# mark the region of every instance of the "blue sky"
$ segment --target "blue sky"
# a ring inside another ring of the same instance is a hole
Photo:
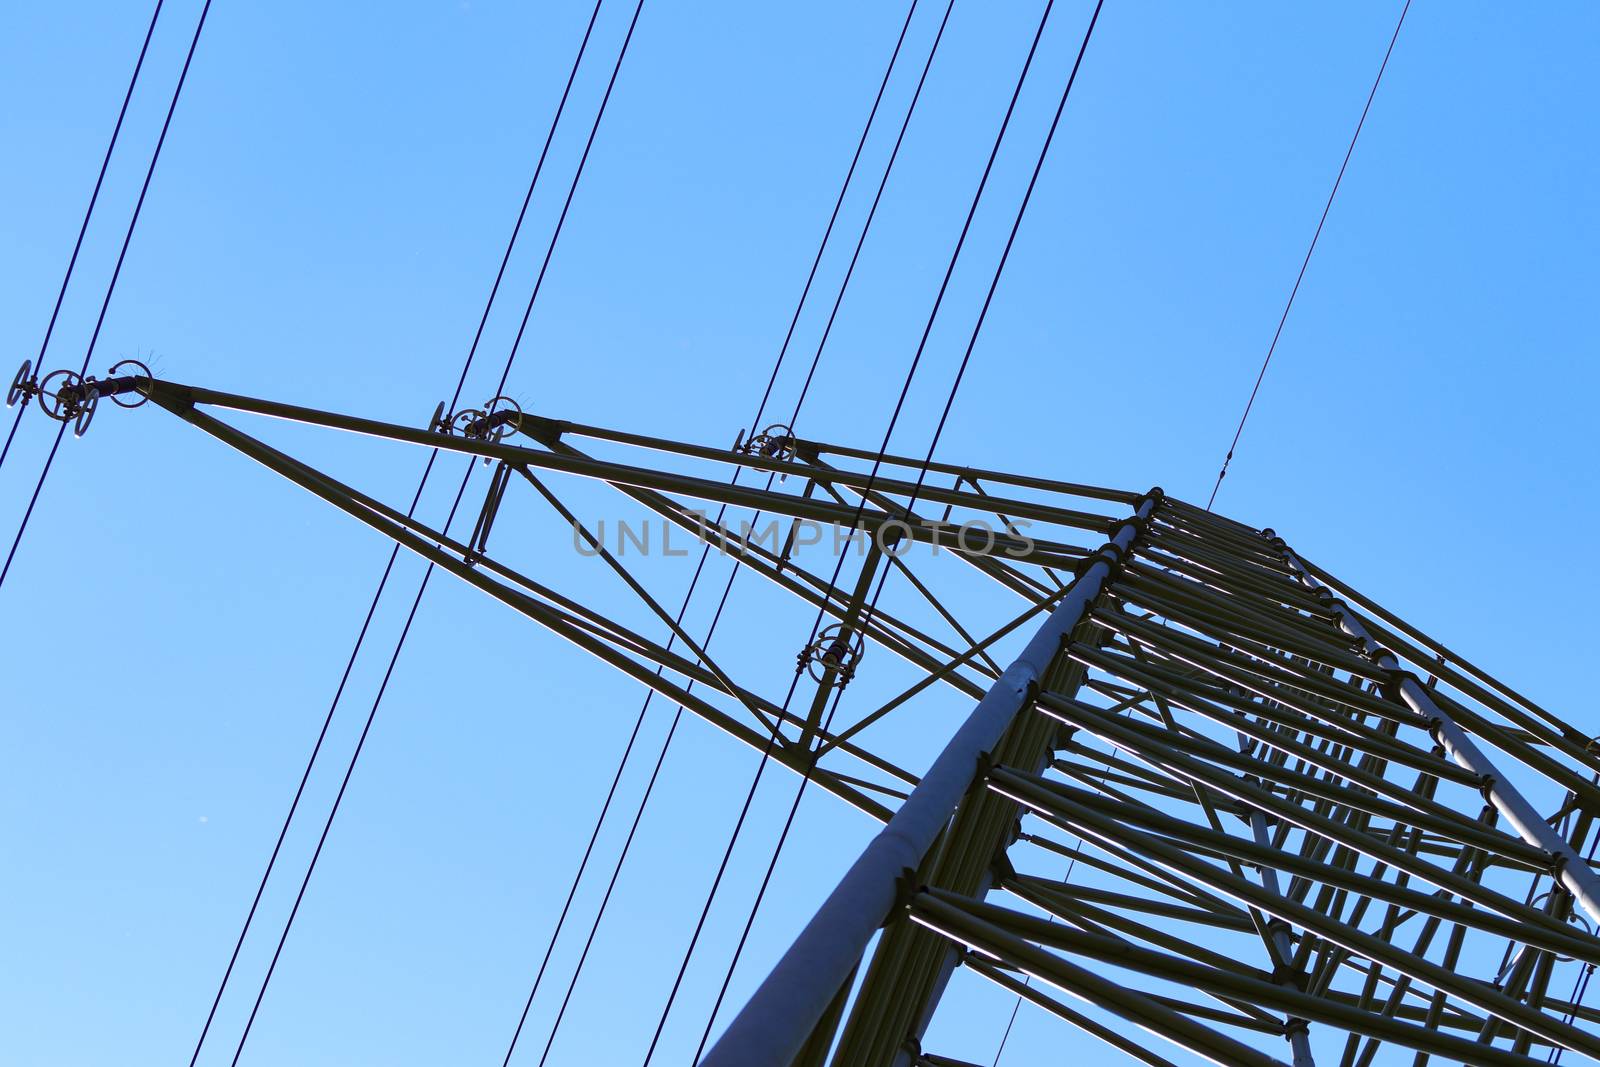
[[[1220,499],[1219,511],[1262,526],[1586,730],[1599,732],[1587,679],[1591,569],[1596,208],[1591,6],[1414,5]],[[377,538],[173,419],[104,410],[89,435],[64,446],[0,602],[5,669],[0,1063],[169,1064],[187,1055],[387,551]],[[164,377],[420,425],[453,385],[589,9],[587,4],[215,2],[92,367],[136,355]],[[1187,5],[1110,0],[940,447],[941,458],[1204,501],[1394,24],[1398,3]],[[641,696],[629,684],[472,592],[435,579],[241,1063],[497,1063]],[[509,390],[534,412],[716,445],[730,442],[758,399],[905,9],[902,4],[647,3],[512,376]],[[802,434],[870,447],[879,439],[1041,7],[960,0],[819,371]],[[18,362],[36,350],[149,12],[144,3],[16,5],[0,44],[0,347]],[[750,752],[691,720],[669,759],[550,1063],[639,1062],[753,766]],[[925,445],[1090,9],[1060,0],[894,443],[908,453]],[[78,365],[199,4],[169,0],[47,365]],[[467,397],[492,389],[632,6],[608,3]],[[730,998],[737,1003],[871,831],[863,816],[810,796]],[[656,1061],[688,1059],[790,795],[791,779],[771,778]],[[387,500],[405,502],[421,464],[414,450],[279,430],[278,439]],[[840,225],[856,233],[942,8],[923,5]],[[804,636],[787,624],[739,626],[726,654],[778,689]],[[1011,1001],[980,989],[962,999],[943,1051],[988,1062]],[[54,427],[30,416],[0,477],[0,530],[13,531]],[[529,531],[527,547],[573,592],[621,605],[614,581]],[[359,664],[330,749],[348,754],[383,666],[377,654]],[[392,644],[421,568],[408,559],[374,627],[375,648]],[[225,1063],[248,1008],[248,979],[225,1003],[205,1063]],[[1066,1031],[1024,1011],[1007,1058],[1061,1045]],[[688,565],[654,560],[652,589],[675,601]],[[286,845],[286,871],[302,870],[316,839],[309,821]],[[338,781],[332,764],[312,781],[308,810],[324,812]],[[264,901],[266,928],[283,921],[294,878]],[[252,981],[271,951],[265,936],[240,961]],[[818,283],[831,295],[845,266],[840,243]],[[822,326],[821,300],[800,323],[808,355]],[[777,386],[787,409],[803,371],[794,360]],[[535,1063],[555,998],[535,1007]],[[763,619],[768,600],[751,586],[741,619]],[[436,521],[449,503],[443,478],[423,504]],[[564,984],[578,947],[564,941],[554,959]],[[655,709],[644,742],[658,746],[669,709]],[[647,765],[624,778],[635,800]]]

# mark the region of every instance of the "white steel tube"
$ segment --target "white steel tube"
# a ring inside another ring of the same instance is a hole
[[[1281,539],[1272,539],[1303,584],[1324,596],[1345,632],[1362,641],[1368,656],[1381,667],[1396,673],[1396,689],[1403,702],[1425,720],[1432,734],[1453,761],[1482,778],[1488,800],[1524,840],[1550,853],[1555,876],[1596,924],[1600,927],[1600,877],[1494,765],[1468,734],[1433,699],[1429,691],[1409,672],[1402,672],[1394,653],[1378,644],[1347,605],[1328,594]]]

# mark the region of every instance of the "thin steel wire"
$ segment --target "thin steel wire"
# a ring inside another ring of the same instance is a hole
[[[1346,171],[1410,6],[1411,0],[1405,0],[1390,41],[1337,174],[1262,364],[1207,502],[1206,510],[1210,512],[1232,459],[1283,330]]]
[[[842,208],[919,2],[913,0],[908,10],[799,297],[751,424],[752,435],[758,431]],[[508,1065],[513,1055],[556,944],[564,928],[570,910],[654,695],[654,689],[646,694],[561,909],[502,1063]],[[632,826],[616,861],[605,892],[541,1056],[541,1063],[548,1055],[594,939],[646,805],[649,800],[683,710],[680,705],[665,736],[652,773],[635,811]],[[712,546],[706,543],[674,620],[680,626],[696,591]],[[713,636],[739,569],[733,568],[701,647],[705,647]],[[712,524],[720,526],[728,507],[723,504]],[[678,639],[676,634],[669,635],[666,648],[670,650]],[[744,471],[736,467],[730,482],[736,483]]]
[[[907,374],[889,421],[883,440],[856,509],[855,522],[859,521],[864,512],[898,422],[950,284],[999,153],[1052,11],[1054,0],[1047,1],[992,148],[948,264]],[[681,984],[738,839],[767,763],[767,758],[780,733],[774,730],[755,774],[699,919],[657,1027],[650,1049],[651,1054],[657,1045]],[[801,796],[811,777],[808,768],[779,840],[778,849],[786,838]],[[836,587],[846,554],[840,553],[830,580],[830,588]],[[835,693],[832,709],[823,727],[827,731],[842,695],[842,689]],[[825,606],[820,608],[812,629],[811,641],[815,639],[825,613]],[[799,679],[797,674],[783,703],[788,708]],[[770,865],[762,886],[762,895],[770,879],[772,866]],[[758,893],[757,906],[762,898]]]
[[[213,0],[205,0],[194,31],[132,214],[88,345],[79,372],[80,377],[87,373],[139,219],[201,36]],[[3,586],[52,467],[68,425],[67,421],[61,421],[4,563],[0,568],[0,586]]]
[[[130,104],[135,91],[164,2],[157,0],[139,51],[134,69],[124,96],[110,137],[54,303],[32,371],[34,375],[39,375],[74,271]],[[31,396],[24,396],[0,454],[0,468],[4,464]]]
[[[436,565],[430,562],[421,580],[344,774],[295,897],[293,905],[285,922],[230,1062],[231,1067],[237,1067],[267,991],[325,845],[403,648]],[[465,492],[475,465],[469,461],[442,531],[447,535]]]
[[[190,1067],[196,1064],[218,1010],[299,806],[353,669],[363,647],[371,623],[396,564],[400,548],[398,544],[392,548],[311,751],[231,953],[190,1060]],[[449,405],[451,412],[456,408],[520,232],[574,82],[589,43],[602,0],[597,0],[573,63],[485,305]],[[432,448],[406,515],[412,518],[427,485],[440,451]]]

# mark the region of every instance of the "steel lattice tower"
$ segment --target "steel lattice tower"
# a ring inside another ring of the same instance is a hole
[[[1586,736],[1298,555],[1279,537],[1168,497],[907,459],[797,438],[782,426],[714,448],[526,415],[500,400],[470,412],[439,412],[423,430],[126,374],[98,382],[67,374],[38,383],[25,366],[12,388],[60,419],[85,423],[101,397],[170,411],[885,824],[702,1062],[718,1066],[962,1067],[922,1044],[931,1017],[958,967],[990,980],[1118,1050],[1107,1057],[1160,1065],[1196,1057],[1223,1064],[1546,1063],[1565,1050],[1600,1058],[1600,1011],[1562,998],[1567,981],[1600,965],[1600,884],[1590,866],[1600,802],[1600,760]],[[494,557],[489,535],[508,487],[524,479],[568,522],[575,521],[546,480],[565,475],[611,484],[636,506],[733,558],[825,619],[798,659],[815,683],[795,711],[734,680],[631,578],[652,619],[665,621],[686,648],[679,652]],[[451,538],[215,417],[222,408],[480,457],[496,466],[471,538]],[[952,690],[971,709],[932,765],[917,775],[871,747],[872,728],[936,687]],[[698,509],[708,504],[871,533],[839,581],[807,567],[788,543],[768,545]],[[989,630],[946,609],[935,570],[913,573],[901,546],[940,545],[945,565],[978,573],[1020,600],[1023,609]],[[827,711],[868,653],[908,664],[915,684],[839,726]],[[906,575],[943,629],[876,606],[872,583],[888,568]],[[975,547],[961,527],[981,520],[1003,532]],[[1027,644],[1003,670],[990,652],[1007,638]],[[736,484],[739,471],[768,476],[763,489]]]

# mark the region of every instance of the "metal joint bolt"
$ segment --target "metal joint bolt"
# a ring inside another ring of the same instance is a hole
[[[916,870],[906,866],[896,880],[895,903],[881,925],[885,926],[897,916],[909,910],[915,897],[926,890],[927,886],[918,880]]]

